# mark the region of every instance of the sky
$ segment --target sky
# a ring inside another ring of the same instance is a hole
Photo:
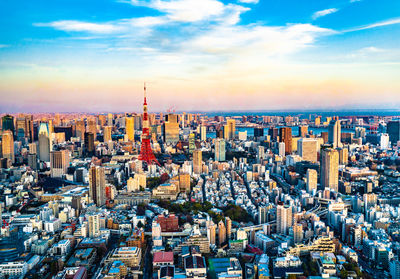
[[[143,99],[143,82],[147,82],[149,111],[187,111],[356,109],[398,109],[400,105],[400,1],[390,0],[188,0],[2,0],[0,6],[0,112],[141,112]]]

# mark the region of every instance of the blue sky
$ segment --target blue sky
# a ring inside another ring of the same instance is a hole
[[[179,110],[244,109],[297,109],[369,107],[395,108],[400,105],[400,87],[398,79],[400,71],[400,1],[379,0],[339,1],[293,0],[289,1],[245,0],[230,1],[210,0],[156,0],[42,1],[0,1],[0,93],[5,101],[0,107],[0,111],[140,111],[142,82],[149,81],[153,110],[164,110],[172,106]]]

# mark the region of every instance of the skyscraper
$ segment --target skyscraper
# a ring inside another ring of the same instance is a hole
[[[341,127],[340,120],[333,120],[329,123],[328,130],[328,142],[333,145],[331,146],[334,148],[340,147],[342,146],[341,141]]]
[[[218,232],[219,242],[219,246],[222,246],[226,241],[226,228],[224,222],[221,220],[218,224]]]
[[[230,140],[235,138],[236,127],[236,123],[235,119],[228,119],[226,125],[224,125],[224,137],[226,140]]]
[[[85,129],[85,124],[83,120],[77,120],[75,126],[75,136],[80,138],[82,142],[83,140],[84,142],[84,135],[86,130]]]
[[[15,129],[14,128],[14,117],[10,115],[6,115],[2,117],[2,131],[5,131],[10,130],[14,136]]]
[[[99,214],[93,213],[92,213],[88,215],[88,221],[89,233],[89,237],[93,238],[99,236],[100,234],[100,218]]]
[[[51,169],[51,177],[62,177],[65,173],[66,175],[68,167],[69,165],[69,151],[67,150],[61,150],[57,151],[51,151],[50,161]]]
[[[111,137],[112,127],[110,126],[104,126],[103,131],[103,141],[106,143],[112,141],[112,135]]]
[[[392,145],[396,145],[399,140],[400,142],[400,120],[396,120],[398,121],[389,121],[387,125],[387,132],[389,135],[389,140],[390,140]]]
[[[258,224],[263,224],[267,222],[268,220],[267,215],[268,211],[268,207],[266,206],[259,206],[258,211]]]
[[[104,168],[97,166],[92,166],[89,171],[89,194],[94,203],[98,206],[100,206],[104,205],[106,201],[105,198],[105,188],[106,184],[105,179],[105,175]]]
[[[85,133],[84,134],[84,143],[85,153],[90,156],[93,156],[95,152],[94,139],[95,137],[93,133],[89,132]]]
[[[292,129],[289,127],[281,127],[279,131],[279,141],[285,143],[285,154],[287,155],[292,153]]]
[[[97,131],[97,127],[96,120],[94,119],[88,119],[87,132],[93,133],[96,139]]]
[[[211,221],[211,222],[208,227],[207,232],[207,236],[209,240],[210,244],[211,245],[215,245],[216,243],[216,226],[217,228],[216,224]]]
[[[232,227],[232,221],[229,217],[225,217],[225,223],[227,238],[228,240],[231,239]]]
[[[165,122],[163,126],[164,138],[165,143],[170,144],[176,144],[179,140],[179,125],[178,116],[174,114],[169,114],[165,116]]]
[[[10,160],[12,164],[15,162],[14,147],[14,141],[13,134],[11,130],[5,130],[7,131],[3,131],[2,138],[2,157]]]
[[[219,161],[225,161],[225,140],[221,139],[216,139],[215,142],[215,161],[221,162]]]
[[[302,242],[303,238],[303,228],[302,224],[297,223],[293,225],[293,240],[295,244]]]
[[[317,162],[317,152],[318,142],[316,139],[306,138],[301,138],[298,142],[298,155],[301,156],[304,161],[309,161],[314,163]]]
[[[39,146],[39,159],[42,161],[46,162],[50,162],[50,158],[51,144],[50,134],[48,126],[48,123],[45,123],[41,122],[39,128],[38,138]]]
[[[196,174],[201,174],[202,172],[202,151],[200,150],[194,150],[193,155],[193,172]]]
[[[292,206],[282,205],[278,205],[277,208],[277,233],[280,234],[286,234],[288,233],[288,229],[292,226],[293,222]]]
[[[338,151],[334,149],[329,148],[321,151],[321,184],[323,188],[329,188],[335,190],[333,191],[338,191],[338,174],[339,160],[339,156]]]
[[[206,141],[207,137],[207,127],[205,126],[200,126],[200,140],[202,141]]]
[[[306,189],[307,193],[312,193],[314,189],[317,190],[317,187],[318,175],[316,170],[309,168],[308,170],[307,168],[306,181]]]
[[[299,137],[305,138],[307,136],[308,132],[308,126],[304,125],[302,125],[298,127],[299,131]]]
[[[125,132],[127,136],[128,140],[133,142],[134,140],[135,133],[134,118],[132,117],[126,117],[125,120]]]

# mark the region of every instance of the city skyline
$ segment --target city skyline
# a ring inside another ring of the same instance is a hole
[[[242,111],[367,109],[371,108],[394,109],[400,105],[398,96],[400,85],[397,79],[400,66],[400,52],[397,46],[399,42],[400,19],[396,13],[400,7],[397,1],[311,1],[304,5],[296,1],[283,1],[278,3],[262,0],[219,1],[215,0],[160,0],[134,1],[82,1],[25,3],[9,2],[0,4],[1,15],[0,24],[9,27],[0,31],[0,93],[2,100],[0,112],[93,112],[141,111],[143,81],[148,81],[150,113],[172,109],[179,111]]]

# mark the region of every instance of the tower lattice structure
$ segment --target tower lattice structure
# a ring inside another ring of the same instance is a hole
[[[143,111],[142,130],[141,151],[140,150],[139,160],[143,161],[147,163],[147,165],[150,165],[154,163],[158,165],[160,165],[155,156],[152,150],[151,146],[150,137],[149,120],[147,108],[146,89],[146,84],[144,84],[144,96]]]

